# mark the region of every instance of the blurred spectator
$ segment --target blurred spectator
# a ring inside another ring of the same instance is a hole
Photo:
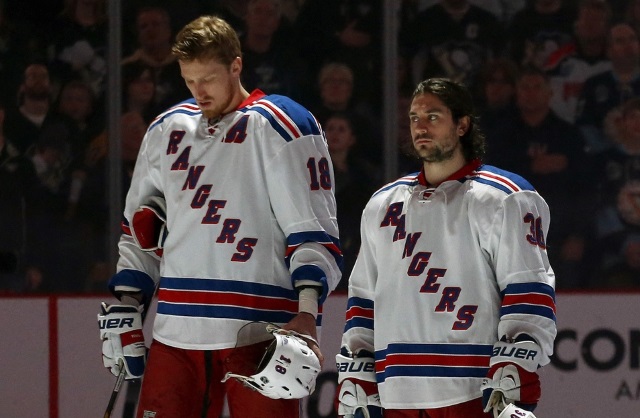
[[[542,69],[552,54],[558,49],[571,42],[573,31],[573,22],[575,22],[575,10],[568,0],[532,0],[525,8],[516,13],[507,29],[508,49],[508,55],[521,67],[532,65]]]
[[[4,133],[5,110],[4,105],[0,99],[0,234],[1,238],[0,243],[0,290],[11,291],[18,290],[20,282],[18,268],[24,258],[26,247],[26,230],[24,192],[21,183],[16,175],[21,163],[21,154]]]
[[[373,162],[381,162],[382,142],[378,120],[370,106],[365,101],[359,100],[353,95],[354,73],[348,65],[337,62],[326,63],[321,69],[318,78],[319,101],[309,106],[309,108],[322,125],[332,113],[339,112],[346,113],[350,118],[356,137],[361,139],[360,143],[354,148],[353,152]]]
[[[299,87],[305,81],[299,78],[302,74],[302,64],[295,57],[291,25],[283,18],[281,0],[249,0],[247,7],[247,12],[245,16],[245,29],[240,38],[243,49],[243,65],[242,78],[243,84],[250,90],[258,88],[268,94],[280,94],[290,96],[299,100],[302,99]]]
[[[123,113],[127,113],[133,111],[140,113],[146,122],[150,123],[159,113],[165,109],[158,106],[155,101],[156,87],[155,81],[153,73],[153,68],[140,61],[134,61],[122,66],[122,84],[123,92],[122,97],[123,101],[122,108]]]
[[[368,100],[376,106],[380,99],[381,85],[381,68],[382,2],[373,0],[305,0],[297,17],[295,37],[299,46],[299,56],[307,65],[307,76],[311,79],[317,79],[318,71],[326,62],[345,62],[358,77],[354,80],[353,93],[355,98]]]
[[[4,104],[0,97],[0,170],[3,172],[11,173],[15,171],[16,167],[16,160],[21,154],[17,147],[12,142],[10,138],[5,135],[4,125],[6,112]]]
[[[505,117],[514,111],[515,105],[515,90],[516,80],[518,73],[518,68],[514,61],[505,57],[498,57],[487,62],[481,71],[478,82],[477,106],[480,119],[479,123],[488,139],[489,146],[490,146],[494,132]]]
[[[634,233],[630,233],[626,238],[621,246],[619,259],[616,260],[598,270],[591,283],[591,287],[602,289],[635,289],[640,288],[640,234]]]
[[[126,65],[135,62],[140,62],[152,68],[156,87],[155,92],[155,103],[157,107],[165,109],[190,97],[184,81],[181,76],[176,57],[171,52],[172,42],[173,42],[170,16],[166,9],[159,7],[143,7],[136,13],[136,29],[139,48],[128,57],[122,60],[122,64]]]
[[[102,118],[94,113],[95,105],[95,100],[92,89],[85,83],[79,80],[72,80],[63,86],[58,98],[57,107],[58,114],[67,125],[69,129],[69,138],[71,149],[71,166],[74,168],[81,166],[83,158],[90,140],[102,130],[104,126]]]
[[[84,282],[78,287],[87,291],[103,291],[111,273],[110,269],[106,266],[108,252],[107,243],[105,239],[108,233],[109,200],[105,191],[108,189],[109,150],[108,131],[105,130],[92,140],[87,153],[85,163],[86,170],[81,179],[82,184],[75,212],[75,222],[84,233],[88,262],[88,273]],[[128,190],[138,152],[148,125],[141,114],[136,111],[129,111],[122,115],[120,121],[121,126],[122,188],[124,192]]]
[[[617,107],[629,98],[640,95],[640,43],[637,34],[628,23],[614,24],[609,31],[607,46],[607,55],[611,63],[611,69],[588,78],[583,85],[578,105],[576,123],[583,131],[590,152],[597,153],[611,145],[611,139],[608,131],[610,127],[606,122],[616,116]]]
[[[171,18],[171,32],[173,33],[195,18],[199,15],[212,13],[216,7],[221,1],[217,0],[127,0],[121,1],[122,15],[122,20],[123,40],[127,40],[135,39],[138,35],[137,23],[138,11],[144,8],[159,8],[165,10]],[[123,50],[122,55],[126,57],[135,51],[139,45],[135,43],[125,41],[122,46]]]
[[[516,102],[518,113],[512,116],[507,115],[488,142],[486,162],[511,171],[521,173],[548,202],[552,215],[547,245],[550,259],[559,280],[557,285],[562,288],[584,285],[585,272],[580,269],[584,257],[585,233],[591,230],[589,211],[585,210],[589,200],[586,190],[590,186],[587,175],[590,168],[586,163],[583,138],[576,127],[561,119],[550,109],[551,89],[547,78],[542,70],[532,67],[528,67],[519,74],[516,86]]]
[[[17,106],[8,106],[6,110],[5,129],[6,134],[21,153],[25,153],[35,142],[46,126],[56,119],[54,110],[52,106],[52,90],[48,68],[42,64],[31,64],[24,69],[22,82],[18,88]]]
[[[48,47],[47,53],[55,91],[59,91],[62,85],[73,79],[79,79],[91,86],[95,96],[98,100],[102,99],[105,90],[107,67],[106,56],[108,28],[105,7],[105,0],[65,0],[65,6],[61,14],[55,17],[47,32]]]
[[[107,184],[105,183],[108,174],[105,161],[108,154],[108,136],[104,124],[93,126],[90,132],[91,136],[86,138],[78,158],[72,168],[67,214],[66,218],[86,223],[89,230],[93,231],[98,230],[90,218],[108,210],[108,206],[101,206]],[[122,66],[123,110],[123,117],[120,122],[127,125],[122,127],[123,138],[129,138],[138,134],[145,129],[160,110],[153,102],[155,91],[155,84],[152,77],[151,68],[141,62],[135,61]],[[129,156],[130,152],[123,148],[123,152],[128,152],[126,161],[135,161]],[[96,190],[86,190],[86,183],[90,187],[96,187]],[[131,141],[123,141],[124,147]],[[99,224],[104,220],[101,218],[97,223]],[[99,211],[94,214],[90,211]],[[91,206],[91,210],[86,209]],[[101,203],[93,202],[95,200]]]
[[[406,50],[413,56],[412,65],[413,81],[418,82],[424,78],[437,76],[446,77],[463,83],[473,89],[478,73],[487,60],[499,54],[503,50],[504,36],[501,24],[493,14],[465,0],[441,0],[436,4],[420,12],[408,26],[402,29],[407,33],[400,37],[407,43]]]
[[[604,268],[621,261],[621,250],[625,237],[630,233],[640,233],[640,211],[638,204],[638,197],[640,193],[640,98],[636,97],[625,102],[621,108],[620,117],[617,121],[613,146],[598,154],[595,159],[596,197],[597,206],[596,219],[596,242],[593,253],[598,259],[599,264]]]
[[[85,157],[86,174],[83,178],[83,185],[78,204],[78,216],[94,224],[95,228],[104,228],[106,224],[109,203],[104,192],[107,188],[107,177],[109,148],[108,133],[106,129],[91,141]],[[123,191],[127,192],[138,152],[148,124],[140,113],[136,111],[130,111],[121,115],[121,151],[123,175]]]
[[[67,223],[64,219],[66,204],[66,193],[64,189],[65,170],[69,157],[69,146],[64,125],[60,124],[58,129],[44,131],[25,157],[17,173],[17,179],[25,192],[26,235],[25,273],[22,291],[56,291],[63,292],[76,290],[86,271],[83,239],[75,225]],[[62,263],[61,260],[68,260],[70,254],[73,254],[73,263]]]
[[[594,75],[610,70],[611,64],[606,54],[606,41],[611,22],[612,12],[609,4],[601,0],[581,0],[579,4],[577,18],[574,24],[574,39],[551,54],[544,68],[550,76],[550,80],[553,92],[551,107],[560,117],[571,123],[575,123],[577,103],[581,90],[586,79]]]
[[[361,214],[368,200],[378,186],[379,177],[373,166],[368,162],[353,154],[352,150],[358,140],[353,130],[349,116],[343,113],[335,113],[328,117],[323,126],[326,136],[329,151],[333,165],[335,176],[335,191],[337,206],[337,216],[340,229],[340,238],[344,259],[344,265],[343,278],[338,287],[340,289],[347,289],[348,279],[360,246],[360,222]]]

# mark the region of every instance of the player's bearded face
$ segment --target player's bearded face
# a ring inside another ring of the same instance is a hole
[[[232,110],[231,108],[235,95],[234,87],[237,83],[229,67],[212,60],[202,61],[196,60],[187,62],[179,61],[182,75],[185,80],[186,84],[206,118],[210,119],[215,118]]]
[[[415,97],[412,102],[410,110],[410,129],[415,151],[419,158],[426,162],[439,162],[451,159],[461,146],[458,133],[459,127],[453,120],[450,110],[435,96],[430,94],[423,94]]]
[[[203,97],[203,102],[209,102],[210,104],[200,106],[203,114],[207,119],[213,119],[229,112],[230,105],[233,98],[232,89],[232,85],[229,80],[226,85],[221,86],[220,90],[215,97],[213,96],[207,96]],[[200,105],[200,101],[198,101],[199,105]]]

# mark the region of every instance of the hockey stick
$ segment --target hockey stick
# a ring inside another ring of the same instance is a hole
[[[123,382],[125,379],[126,374],[126,370],[124,366],[124,359],[120,358],[118,361],[118,366],[120,367],[120,371],[118,375],[107,406],[103,418],[110,418]],[[154,297],[157,291],[159,286],[159,282],[155,284],[154,291],[152,295],[152,299]],[[141,319],[142,325],[144,325],[147,315],[144,311]],[[148,354],[148,347],[146,351],[146,354]],[[149,306],[151,303],[149,300]]]
[[[117,377],[115,385],[113,389],[106,409],[103,418],[110,418],[112,412],[120,390],[126,375],[126,370],[124,366],[124,362],[123,359],[119,359],[118,364],[120,371]]]

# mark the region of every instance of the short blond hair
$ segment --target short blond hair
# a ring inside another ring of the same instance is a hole
[[[197,60],[202,61],[212,59],[225,65],[230,65],[237,57],[241,57],[241,45],[236,31],[224,20],[216,16],[201,16],[188,24],[177,34],[175,43],[172,48],[172,52],[180,61],[192,61]]]
[[[352,69],[347,65],[343,63],[336,62],[332,62],[324,65],[321,69],[319,73],[318,79],[319,85],[322,85],[326,80],[332,76],[344,76],[348,79],[350,83],[353,83],[353,78],[354,78]]]

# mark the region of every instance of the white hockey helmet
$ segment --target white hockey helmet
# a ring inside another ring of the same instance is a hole
[[[304,340],[297,333],[285,330],[269,325],[266,330],[275,338],[267,349],[265,354],[259,364],[256,373],[250,376],[244,376],[228,372],[222,382],[234,377],[241,381],[247,386],[272,399],[299,399],[309,395],[314,391],[317,376],[321,368],[319,359]]]
[[[497,418],[536,418],[532,412],[519,408],[511,403],[504,408]]]

